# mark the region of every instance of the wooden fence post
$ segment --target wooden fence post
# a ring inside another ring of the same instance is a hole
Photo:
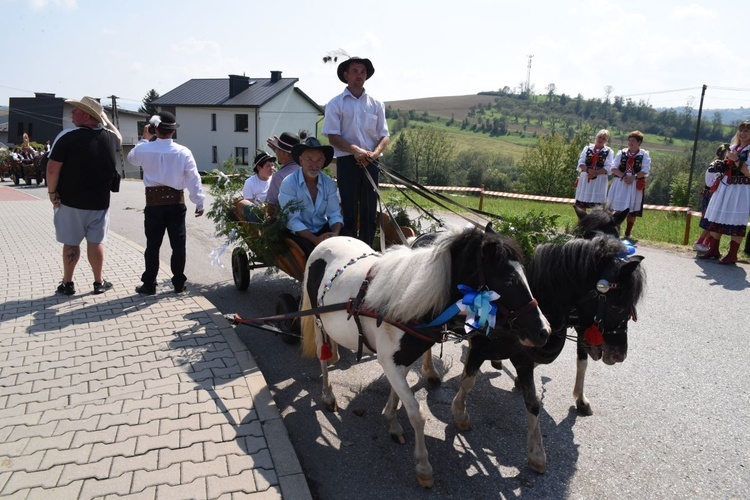
[[[683,245],[688,245],[689,240],[690,236],[691,220],[691,209],[688,207],[686,214],[686,224]]]
[[[480,190],[479,203],[478,210],[482,211],[483,210],[484,192],[484,185],[482,185],[480,186]]]

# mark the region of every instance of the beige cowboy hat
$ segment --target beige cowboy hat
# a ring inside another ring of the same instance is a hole
[[[97,121],[101,123],[103,122],[103,107],[99,101],[94,98],[85,95],[81,100],[65,100],[65,103],[69,104],[78,109],[88,114]]]

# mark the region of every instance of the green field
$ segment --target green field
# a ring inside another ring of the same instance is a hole
[[[632,233],[632,237],[645,244],[664,246],[692,252],[692,245],[700,234],[699,217],[691,217],[688,245],[683,245],[686,229],[686,214],[679,212],[646,210],[643,217],[637,219]],[[569,232],[578,220],[571,204],[500,198],[485,196],[482,209],[487,212],[501,216],[520,216],[526,214],[558,215],[558,226],[561,231]],[[463,205],[474,209],[479,208],[479,196],[450,193],[443,193]],[[409,205],[394,189],[382,189],[382,194],[386,200],[395,201]],[[435,210],[439,213],[441,209],[417,195],[409,194],[422,206]],[[720,252],[727,253],[729,238],[723,237]]]

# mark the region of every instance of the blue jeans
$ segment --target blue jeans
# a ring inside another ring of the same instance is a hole
[[[185,219],[187,209],[185,203],[159,206],[148,206],[144,209],[145,219],[144,224],[146,239],[146,249],[144,255],[146,268],[140,280],[145,284],[155,284],[159,268],[159,254],[165,231],[167,232],[172,250],[172,254],[170,262],[172,275],[172,283],[177,288],[181,287],[187,281],[184,273],[186,258],[186,230]]]
[[[377,226],[377,194],[365,175],[364,170],[357,165],[353,155],[337,158],[337,174],[338,186],[341,199],[341,209],[344,222],[340,235],[355,237],[372,247]],[[367,169],[377,186],[379,180],[379,174],[378,161],[367,165]]]

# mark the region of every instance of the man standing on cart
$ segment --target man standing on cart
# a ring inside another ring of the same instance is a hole
[[[338,78],[347,85],[343,92],[328,103],[325,110],[325,119],[322,132],[329,140],[334,149],[337,162],[336,171],[344,221],[343,235],[356,237],[372,247],[377,225],[377,194],[376,189],[367,178],[367,171],[377,187],[379,176],[378,161],[390,141],[383,103],[375,99],[365,92],[364,84],[374,73],[374,67],[369,59],[352,57],[339,64],[337,71]]]

